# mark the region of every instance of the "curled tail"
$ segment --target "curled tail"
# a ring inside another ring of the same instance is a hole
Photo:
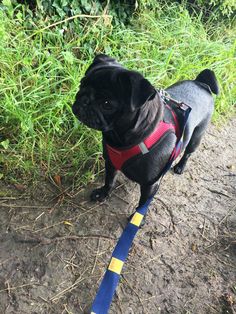
[[[211,92],[217,95],[219,94],[220,90],[219,91],[219,86],[214,72],[208,69],[204,69],[196,78],[195,81],[197,81],[201,83],[205,84],[209,87]]]

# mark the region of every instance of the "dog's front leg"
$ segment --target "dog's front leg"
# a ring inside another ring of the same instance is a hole
[[[159,185],[160,184],[156,183],[152,185],[140,185],[141,196],[140,197],[139,204],[138,208],[139,207],[145,204],[148,199],[153,196],[154,196],[158,189]],[[146,218],[144,217],[140,226],[141,228],[145,223]],[[131,220],[134,214],[134,213],[127,219]]]
[[[90,196],[91,200],[94,201],[103,201],[109,194],[114,186],[117,172],[116,170],[110,162],[106,160],[105,165],[105,185],[97,189],[93,190],[93,191]]]
[[[139,202],[139,206],[142,206],[150,197],[154,196],[158,189],[159,184],[157,182],[151,185],[141,185],[140,188],[141,194]]]

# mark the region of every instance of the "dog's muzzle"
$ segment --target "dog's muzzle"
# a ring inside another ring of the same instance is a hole
[[[79,121],[91,128],[101,131],[105,132],[111,130],[112,128],[111,124],[109,125],[104,117],[101,112],[100,112],[95,108],[88,106],[79,106],[75,103],[72,107],[72,111],[74,115],[78,118]]]

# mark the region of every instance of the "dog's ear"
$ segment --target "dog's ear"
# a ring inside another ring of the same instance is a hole
[[[94,64],[97,64],[101,62],[116,62],[116,60],[115,59],[110,57],[110,56],[103,54],[100,54],[96,55],[93,61]]]
[[[92,63],[87,70],[85,74],[86,75],[90,72],[95,69],[97,69],[104,66],[120,66],[118,62],[113,58],[104,54],[100,54],[96,55]]]
[[[121,87],[121,96],[124,100],[127,106],[127,111],[131,111],[132,112],[136,110],[146,103],[147,100],[149,100],[153,99],[156,93],[155,89],[148,80],[143,77],[140,73],[133,71],[126,71],[118,74],[118,80],[119,84]]]

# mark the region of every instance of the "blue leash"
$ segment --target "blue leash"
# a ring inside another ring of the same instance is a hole
[[[153,198],[152,196],[144,205],[138,208],[130,221],[127,225],[122,234],[113,252],[112,257],[106,272],[101,283],[98,291],[92,306],[92,310],[91,314],[104,314],[108,312],[114,294],[119,280],[123,265],[128,255],[129,250],[132,244],[134,238],[144,217]]]
[[[141,224],[151,202],[154,196],[154,195],[148,199],[144,205],[138,207],[136,211],[127,225],[118,241],[114,250],[109,264],[92,305],[91,314],[107,314],[109,309],[117,286],[119,281],[121,272],[125,261],[127,257],[134,238]],[[166,172],[170,169],[173,162],[180,152],[184,137],[184,131],[185,127],[191,108],[184,104],[178,102],[179,108],[183,109],[183,116],[184,120],[183,127],[181,131],[182,136],[176,144],[175,148],[167,164],[161,173],[160,178],[162,179]]]

